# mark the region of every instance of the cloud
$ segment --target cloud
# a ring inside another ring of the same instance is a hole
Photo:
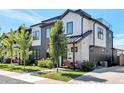
[[[46,18],[40,15],[34,11],[32,10],[25,10],[30,12],[29,13],[27,12],[23,12],[19,10],[0,10],[0,15],[13,19],[19,20],[25,22],[31,23],[35,23],[40,22]]]
[[[114,36],[114,40],[113,43],[114,41],[114,46],[115,48],[124,49],[124,34],[117,34]]]
[[[27,11],[26,9],[27,12],[33,15],[38,18],[42,19],[46,19],[46,17],[44,17],[39,14],[33,10],[28,9]]]

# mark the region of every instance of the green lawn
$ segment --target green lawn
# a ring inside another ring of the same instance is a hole
[[[37,76],[44,77],[48,78],[62,81],[66,81],[66,82],[77,77],[82,75],[88,72],[73,71],[59,71],[58,73],[56,72],[43,72],[45,73],[41,72],[43,73],[33,74],[33,75]]]
[[[48,68],[42,68],[35,66],[25,66],[25,70],[24,71],[24,66],[18,65],[20,66],[17,66],[9,64],[1,64],[0,62],[0,70],[5,70],[15,72],[21,73],[25,72],[29,72],[43,70]]]

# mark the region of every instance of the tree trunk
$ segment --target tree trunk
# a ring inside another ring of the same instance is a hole
[[[56,58],[57,68],[57,74],[59,71],[58,66],[59,68],[59,62],[58,58]]]
[[[24,72],[25,70],[25,57],[24,59]]]
[[[13,50],[11,46],[11,51],[10,49],[11,53],[10,57],[11,55],[11,66],[12,64],[13,53]]]
[[[12,57],[11,59],[11,66],[12,64]]]

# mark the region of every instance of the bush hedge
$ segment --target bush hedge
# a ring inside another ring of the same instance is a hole
[[[46,59],[41,59],[40,61],[39,59],[37,65],[40,67],[50,68],[50,69],[54,67],[54,66],[53,62],[49,59],[44,60]]]
[[[95,64],[92,62],[87,61],[83,61],[80,66],[80,70],[83,71],[87,72],[91,71],[95,69]]]

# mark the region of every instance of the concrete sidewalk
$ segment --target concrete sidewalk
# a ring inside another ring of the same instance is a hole
[[[42,77],[34,76],[30,75],[31,73],[30,74],[26,73],[20,73],[12,72],[8,71],[0,70],[0,75],[6,76],[12,78],[24,81],[36,84],[67,84],[67,82],[66,82],[55,80],[50,79]]]

